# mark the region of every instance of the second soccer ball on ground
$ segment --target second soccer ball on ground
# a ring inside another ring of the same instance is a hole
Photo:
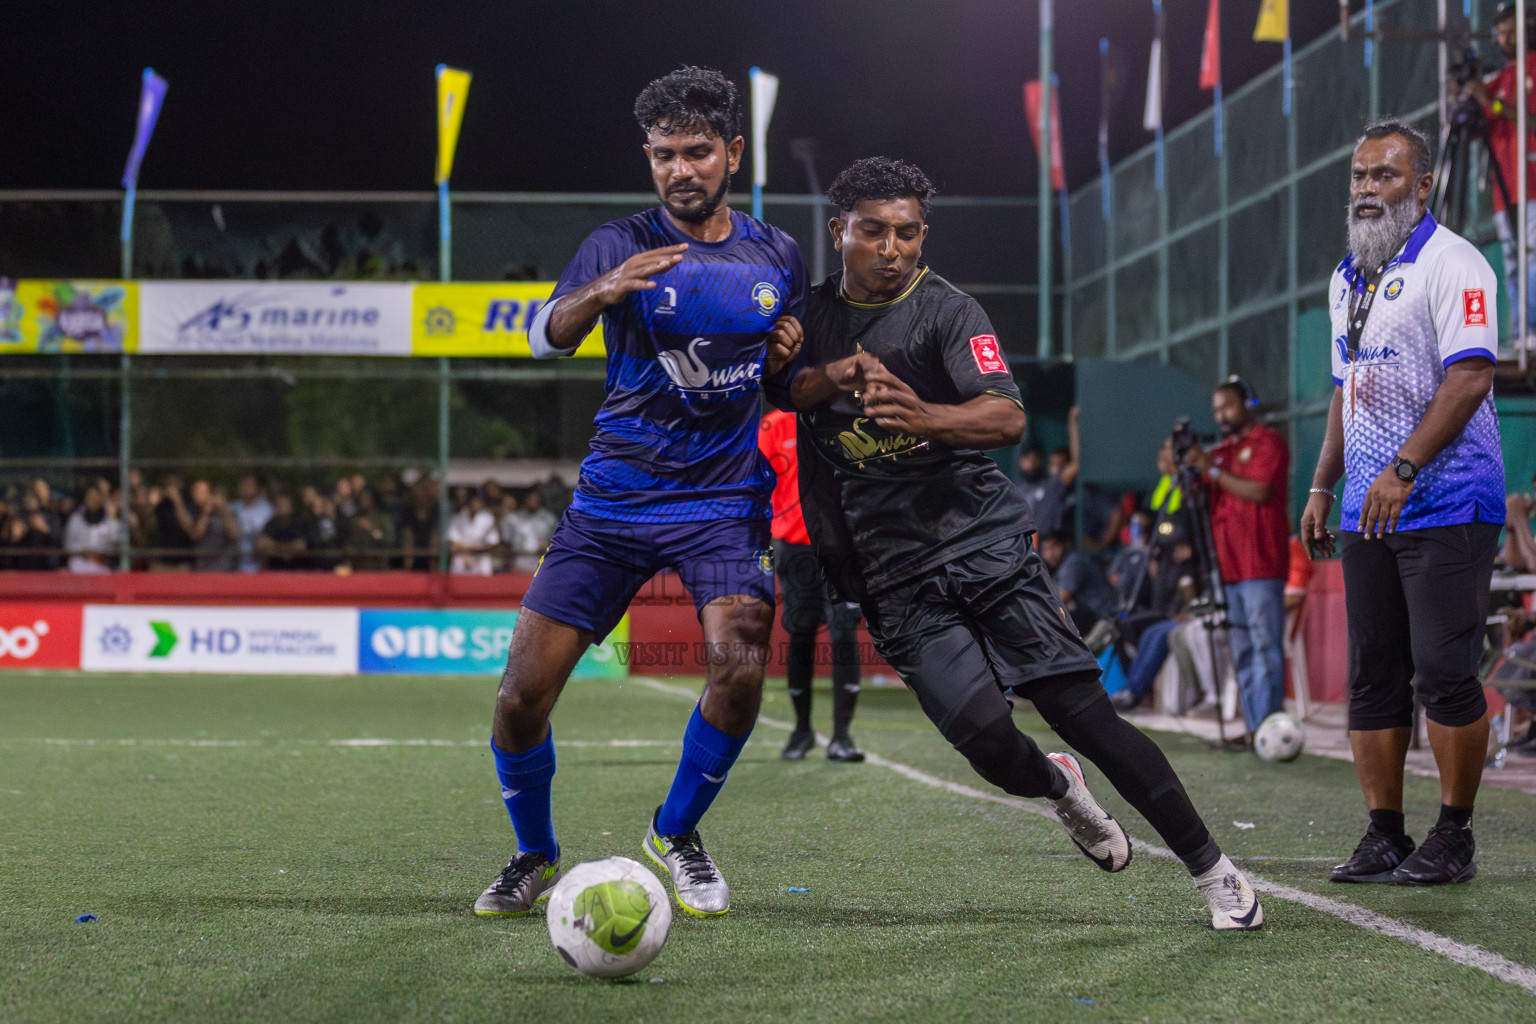
[[[1262,760],[1272,763],[1293,761],[1301,754],[1305,740],[1305,729],[1294,717],[1284,712],[1277,712],[1266,717],[1254,734],[1254,751]]]

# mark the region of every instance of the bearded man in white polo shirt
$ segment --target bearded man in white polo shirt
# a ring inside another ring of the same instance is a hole
[[[1335,539],[1326,526],[1338,478],[1346,476],[1340,529],[1349,641],[1349,730],[1356,766],[1370,815],[1370,828],[1350,858],[1333,869],[1334,881],[1433,885],[1467,881],[1477,873],[1470,819],[1482,772],[1489,729],[1478,672],[1492,565],[1504,516],[1504,481],[1498,422],[1491,394],[1497,347],[1494,272],[1475,246],[1436,223],[1425,207],[1433,182],[1429,139],[1407,122],[1383,121],[1368,126],[1353,154],[1348,222],[1351,249],[1330,283],[1335,393],[1299,535],[1313,557],[1333,554]],[[1429,739],[1440,774],[1442,805],[1438,821],[1418,848],[1403,827],[1403,772],[1411,732],[1414,688],[1427,711]]]

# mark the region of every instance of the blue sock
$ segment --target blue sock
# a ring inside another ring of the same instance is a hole
[[[657,832],[662,835],[676,835],[694,831],[721,788],[730,769],[737,759],[750,734],[738,737],[727,735],[706,721],[697,705],[685,729],[682,757],[670,791],[657,817]]]
[[[559,853],[552,820],[551,784],[556,768],[556,757],[551,732],[542,743],[520,754],[507,752],[498,747],[493,739],[491,745],[503,796],[515,833],[519,852],[540,852],[550,861],[557,860]]]

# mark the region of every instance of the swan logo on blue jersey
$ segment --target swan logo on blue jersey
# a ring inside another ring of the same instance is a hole
[[[1347,365],[1365,363],[1386,363],[1395,362],[1401,355],[1400,351],[1388,345],[1364,346],[1357,348],[1352,357],[1347,342],[1347,336],[1341,335],[1334,339],[1334,345],[1338,352],[1341,362]]]
[[[766,317],[771,317],[777,312],[781,304],[781,297],[774,285],[768,282],[758,282],[752,286],[751,294],[758,313]]]
[[[750,362],[712,369],[699,354],[699,350],[712,344],[708,338],[694,337],[683,350],[662,350],[657,353],[658,362],[676,387],[682,391],[709,394],[716,394],[749,388],[755,381],[758,373],[758,363]]]

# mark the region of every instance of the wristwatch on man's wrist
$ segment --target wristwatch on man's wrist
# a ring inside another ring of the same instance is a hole
[[[1406,483],[1413,483],[1420,468],[1413,461],[1397,456],[1392,459],[1390,464],[1399,480]]]

